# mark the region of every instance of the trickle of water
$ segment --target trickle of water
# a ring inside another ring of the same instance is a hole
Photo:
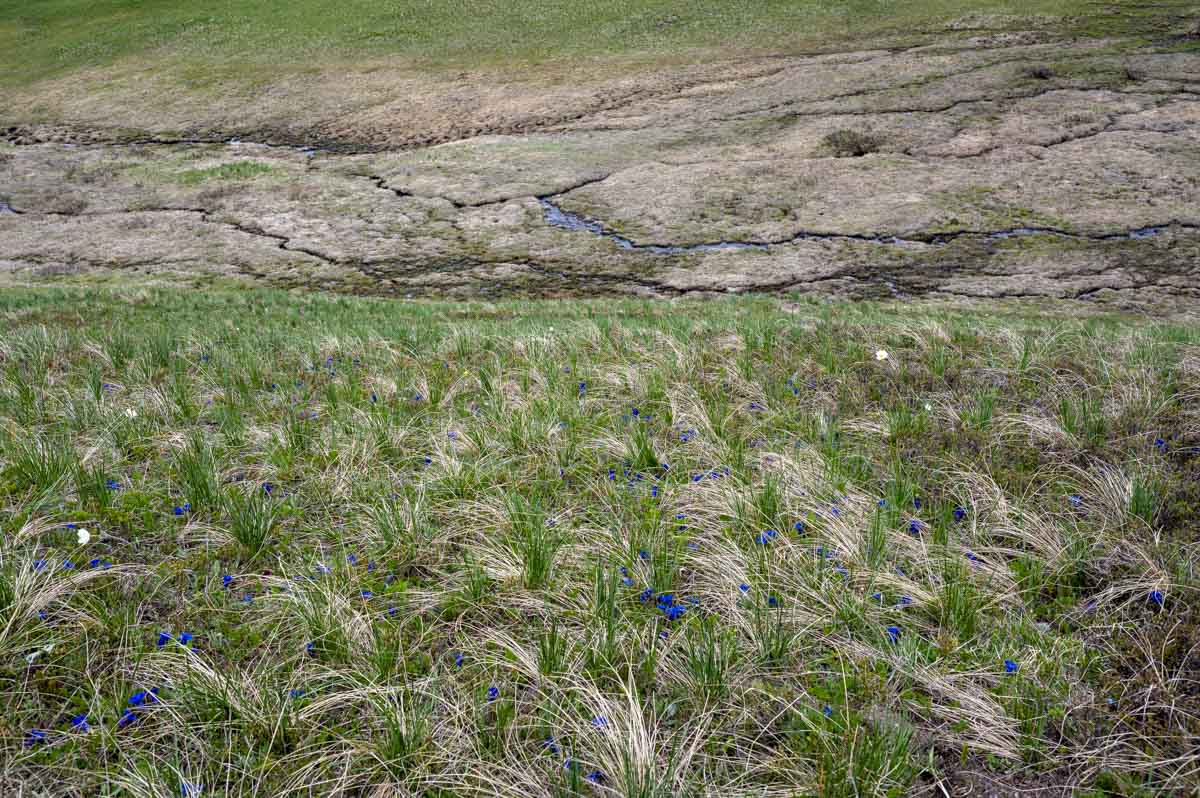
[[[608,229],[601,223],[564,210],[545,197],[538,200],[543,210],[545,221],[552,226],[567,230],[588,232],[611,241],[622,249],[668,255],[727,250],[767,250],[771,247],[803,241],[853,241],[900,247],[945,246],[959,238],[979,237],[988,240],[1001,240],[1029,236],[1055,236],[1075,239],[1098,240],[1144,240],[1155,236],[1167,229],[1168,225],[1149,226],[1119,233],[1090,235],[1048,228],[1021,227],[989,232],[960,231],[937,234],[921,238],[905,238],[898,236],[802,232],[788,239],[776,242],[726,241],[688,245],[661,245],[639,244]]]
[[[11,215],[15,215],[16,213],[6,201],[0,201],[0,215],[4,215],[7,214]]]

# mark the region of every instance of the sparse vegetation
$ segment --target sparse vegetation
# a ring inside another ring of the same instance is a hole
[[[842,128],[834,131],[826,135],[822,140],[823,146],[830,151],[836,157],[860,157],[878,151],[883,143],[881,137],[869,131]]]
[[[0,665],[4,784],[20,792],[92,795],[739,795],[893,796],[971,790],[975,773],[1014,794],[1028,779],[1089,795],[1184,795],[1199,771],[1200,588],[1200,327],[1107,317],[1080,319],[911,305],[796,304],[761,298],[667,304],[628,300],[495,304],[409,303],[260,291],[201,291],[133,285],[123,288],[25,287],[0,293]]]
[[[187,170],[179,173],[175,179],[183,185],[194,185],[214,180],[241,180],[248,179],[272,173],[272,165],[256,161],[241,160],[205,168]]]

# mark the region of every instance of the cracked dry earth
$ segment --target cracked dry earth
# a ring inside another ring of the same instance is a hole
[[[257,120],[205,129],[186,142],[161,132],[181,124],[167,112],[161,125],[107,126],[94,116],[68,127],[17,125],[0,148],[0,270],[18,278],[87,272],[233,276],[272,284],[371,294],[456,296],[791,291],[878,298],[918,296],[1079,298],[1121,307],[1191,311],[1200,306],[1200,54],[1175,48],[1136,47],[1112,40],[1061,41],[1033,33],[983,36],[943,45],[683,67],[593,87],[506,86],[496,96],[447,81],[436,116],[437,91],[426,86],[407,114],[401,98],[287,129]],[[879,146],[861,157],[836,157],[825,137],[841,129],[870,134]],[[222,135],[253,133],[272,144],[221,140]]]

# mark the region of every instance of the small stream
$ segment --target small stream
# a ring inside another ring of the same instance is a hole
[[[660,255],[675,255],[730,250],[753,250],[766,251],[773,247],[804,241],[852,241],[899,247],[944,246],[959,238],[976,237],[986,240],[1001,240],[1029,236],[1042,235],[1091,240],[1142,240],[1151,238],[1168,229],[1171,225],[1156,225],[1113,234],[1086,235],[1050,228],[1020,227],[996,231],[962,231],[931,235],[923,238],[907,238],[896,236],[802,232],[790,238],[775,242],[755,241],[722,241],[684,245],[640,244],[608,228],[602,223],[562,209],[548,198],[538,197],[545,220],[551,226],[575,232],[587,232],[613,242],[621,249]]]

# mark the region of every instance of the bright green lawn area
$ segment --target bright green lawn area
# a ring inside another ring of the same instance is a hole
[[[920,0],[900,3],[877,0],[611,0],[605,3],[570,0],[222,0],[187,2],[178,0],[3,0],[0,5],[0,83],[19,84],[78,67],[105,65],[122,58],[177,59],[195,65],[227,65],[230,60],[263,66],[302,68],[325,62],[393,57],[418,62],[476,64],[632,53],[668,54],[690,48],[815,48],[841,38],[891,31],[903,34],[929,29],[970,13],[1080,15],[1096,14],[1095,5],[1084,0],[1001,0]],[[1113,6],[1136,6],[1118,1]]]
[[[22,794],[154,796],[676,796],[795,795],[837,798],[930,794],[939,780],[961,795],[966,771],[987,772],[1005,795],[1014,782],[1078,786],[1080,796],[1183,795],[1197,768],[1200,589],[1200,327],[1132,319],[1082,319],[928,307],[801,303],[749,298],[680,303],[621,300],[463,304],[133,287],[6,289],[0,297],[0,782]]]

